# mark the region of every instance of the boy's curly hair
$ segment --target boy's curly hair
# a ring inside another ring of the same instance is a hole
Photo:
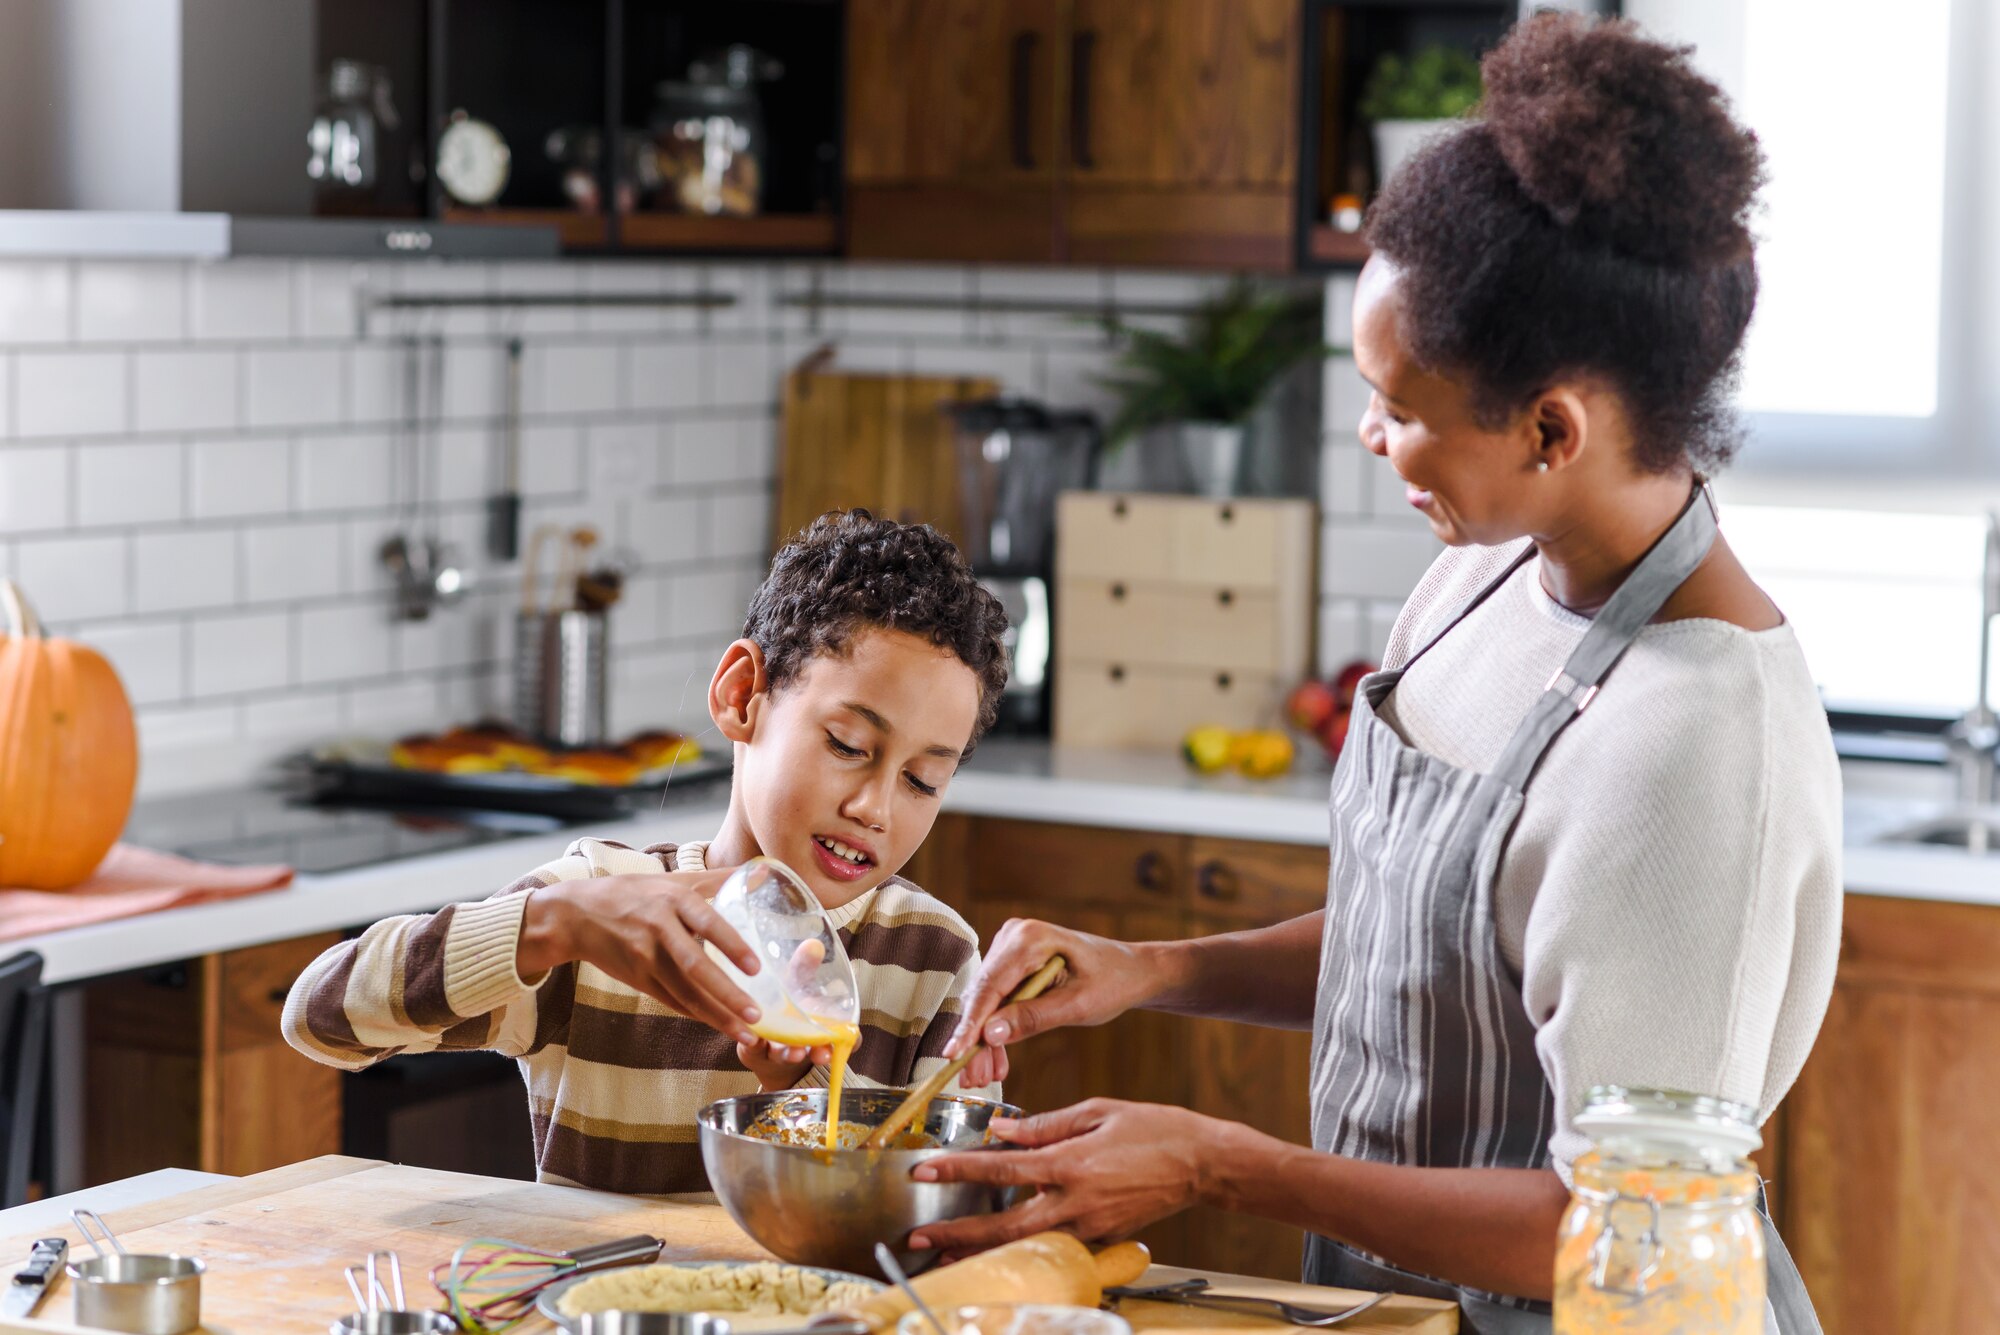
[[[954,543],[928,524],[906,524],[875,518],[865,509],[827,512],[783,545],[751,601],[742,634],[762,649],[769,686],[774,692],[795,679],[815,656],[843,654],[857,632],[876,627],[908,633],[950,652],[974,671],[980,683],[979,711],[965,754],[994,721],[1007,679],[1006,616],[997,598],[978,582]]]
[[[1402,274],[1404,331],[1419,362],[1468,382],[1480,419],[1494,425],[1564,375],[1601,375],[1624,396],[1635,429],[1637,465],[1658,474],[1727,463],[1740,436],[1728,399],[1758,288],[1751,218],[1766,169],[1758,140],[1735,120],[1723,92],[1693,69],[1688,49],[1650,40],[1630,22],[1595,21],[1572,14],[1543,14],[1523,21],[1482,61],[1486,94],[1475,119],[1429,144],[1388,182],[1369,212],[1368,239]]]

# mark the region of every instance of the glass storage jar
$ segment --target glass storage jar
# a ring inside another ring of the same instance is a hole
[[[1595,1145],[1574,1164],[1572,1199],[1559,1230],[1554,1302],[1555,1335],[1763,1335],[1765,1328],[1766,1255],[1757,1172],[1747,1157],[1762,1144],[1753,1108],[1710,1097],[1665,1091],[1602,1087],[1592,1090],[1575,1124]]]

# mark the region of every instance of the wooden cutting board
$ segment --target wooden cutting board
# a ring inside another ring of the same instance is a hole
[[[825,511],[863,506],[878,516],[905,522],[929,522],[956,539],[962,526],[952,422],[941,409],[945,403],[993,397],[999,388],[993,379],[852,374],[823,369],[823,359],[814,357],[789,373],[784,384],[774,543],[781,544]]]
[[[679,1204],[603,1192],[405,1167],[356,1158],[328,1156],[109,1214],[105,1221],[132,1251],[173,1251],[199,1256],[209,1265],[202,1289],[203,1330],[229,1335],[326,1331],[330,1323],[353,1308],[341,1271],[378,1247],[399,1252],[411,1305],[439,1305],[425,1273],[469,1237],[498,1236],[541,1248],[567,1249],[646,1232],[665,1239],[664,1259],[771,1259],[715,1205]],[[1223,1335],[1271,1335],[1290,1328],[1279,1322],[1160,1304],[1127,1302],[1121,1309],[1136,1330],[1208,1331]],[[1445,1335],[1458,1329],[1456,1309],[1432,1300],[1397,1297],[1338,1329],[1360,1335],[1402,1332]],[[1322,1305],[1347,1301],[1342,1292],[1266,1280],[1214,1275],[1216,1288]],[[35,1318],[15,1325],[0,1320],[0,1331],[68,1332],[73,1303],[66,1277],[54,1284]],[[0,1239],[0,1258],[25,1257],[32,1237]],[[1142,1282],[1164,1282],[1200,1272],[1155,1267]],[[553,1327],[538,1317],[515,1328],[524,1335],[546,1335]],[[89,1255],[72,1230],[64,1230],[74,1251]]]

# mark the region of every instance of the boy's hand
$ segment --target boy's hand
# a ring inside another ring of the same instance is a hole
[[[726,870],[598,877],[562,882],[533,891],[528,899],[517,947],[516,969],[525,979],[572,960],[586,962],[640,992],[735,1039],[740,1044],[757,1043],[748,1026],[759,1018],[759,1010],[704,951],[702,941],[714,943],[745,975],[757,973],[761,963],[709,902],[730,873]]]
[[[794,1047],[762,1040],[738,1044],[736,1050],[740,1062],[759,1079],[760,1092],[771,1092],[791,1088],[802,1078],[813,1065],[827,1065],[831,1060],[830,1049],[823,1047],[816,1048]]]

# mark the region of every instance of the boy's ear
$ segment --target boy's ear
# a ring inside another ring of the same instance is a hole
[[[732,742],[752,741],[757,716],[769,689],[763,653],[756,643],[746,638],[734,641],[725,651],[712,678],[709,693],[709,707],[712,720],[725,738]]]

